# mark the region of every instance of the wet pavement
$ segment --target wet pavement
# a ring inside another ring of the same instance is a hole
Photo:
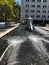
[[[40,36],[40,34],[37,34],[39,33],[34,30],[32,33],[30,30],[25,30],[24,26],[23,28],[21,24],[20,26],[9,34],[8,33],[5,37],[1,38],[6,41],[7,39],[7,45],[11,44],[11,46],[4,56],[1,62],[0,61],[0,65],[49,65],[49,44],[48,46],[49,43],[47,42],[44,41],[46,40],[41,40],[46,37]],[[3,42],[4,42],[4,41],[3,40]],[[4,45],[3,46],[4,48]]]

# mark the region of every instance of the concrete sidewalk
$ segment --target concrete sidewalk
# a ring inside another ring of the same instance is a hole
[[[49,34],[49,32],[45,30],[40,27],[35,27],[35,30],[41,34]]]
[[[40,27],[43,29],[47,31],[49,31],[49,27]]]
[[[15,23],[14,27],[8,28],[9,29],[4,29],[4,31],[0,31],[0,38],[4,36],[13,30],[18,27],[20,23],[16,24]]]

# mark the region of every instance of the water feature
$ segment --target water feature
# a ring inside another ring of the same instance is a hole
[[[40,52],[43,56],[49,58],[49,56],[45,46],[44,45],[41,38],[38,38],[40,37],[30,35],[29,38],[33,43],[34,41],[33,45],[35,46],[36,50]]]
[[[0,39],[0,58],[2,54],[8,45],[7,40]]]
[[[47,51],[48,47],[46,47],[47,45],[46,44],[47,42],[43,42],[43,40],[38,35],[33,34],[33,32],[26,31],[23,29],[22,25],[20,25],[21,26],[11,32],[12,32],[6,36],[2,38],[4,40],[6,41],[7,40],[7,44],[9,44],[7,46],[10,45],[9,47],[6,48],[5,52],[3,53],[3,55],[1,54],[3,58],[2,59],[0,65],[49,65],[49,56]],[[4,41],[3,41],[5,43]],[[8,49],[8,50],[7,50]],[[6,52],[6,53],[5,53]]]
[[[43,59],[39,56],[39,52],[35,49],[33,42],[32,43],[30,39],[25,39],[27,40],[22,43],[21,44],[19,49],[17,59],[18,57],[18,61],[21,61],[17,64],[20,65],[32,65],[30,64],[35,65],[46,65],[47,64],[44,59],[42,60]]]
[[[33,31],[33,26],[31,21],[30,24],[31,31]]]

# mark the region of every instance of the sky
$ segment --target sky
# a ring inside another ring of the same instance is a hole
[[[16,0],[16,3],[17,1],[20,5],[21,4],[21,0]]]

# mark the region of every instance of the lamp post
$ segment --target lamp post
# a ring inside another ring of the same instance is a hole
[[[31,17],[27,18],[29,19],[29,22],[30,26],[32,32],[33,30],[32,19]]]

